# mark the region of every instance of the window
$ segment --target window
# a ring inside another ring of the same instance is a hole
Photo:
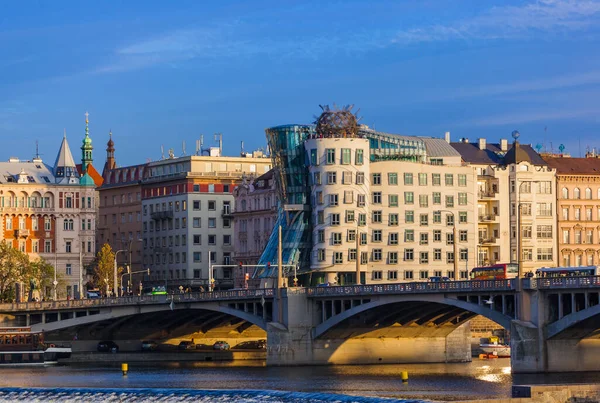
[[[453,226],[454,224],[454,215],[452,214],[447,214],[446,217],[446,225],[449,226]]]
[[[413,174],[411,173],[404,173],[404,185],[413,185]]]
[[[338,213],[332,213],[331,215],[330,213],[331,225],[340,225],[340,214]]]
[[[317,149],[311,149],[310,152],[310,157],[311,165],[315,166],[318,165],[317,153]]]
[[[332,185],[332,184],[336,184],[337,180],[337,173],[335,172],[327,172],[327,184]]]
[[[324,230],[318,230],[317,237],[317,242],[320,243],[324,243],[325,241],[325,234]]]
[[[420,214],[420,225],[423,226],[427,226],[428,224],[428,214]]]
[[[407,280],[412,280],[414,278],[414,274],[412,270],[406,270],[408,271],[404,271],[404,279]]]
[[[446,255],[447,255],[446,259],[447,263],[453,263],[454,261],[454,253],[452,252],[447,252]]]
[[[537,183],[537,192],[540,194],[550,194],[552,193],[552,189],[551,182],[549,181],[541,181]],[[588,194],[587,192],[589,191],[589,197],[591,200],[591,189],[587,189],[586,191],[586,195]]]
[[[397,185],[398,183],[398,177],[397,173],[388,173],[388,185]]]
[[[445,202],[445,206],[451,208],[449,207],[454,207],[454,196],[448,195],[445,198],[446,204]]]
[[[586,230],[586,243],[590,244],[593,243],[593,230]]]
[[[428,243],[428,233],[424,232],[421,232],[420,235],[420,244],[423,245],[427,245]]]
[[[574,195],[574,199],[580,199],[580,190],[579,188],[575,188],[573,193]]]
[[[364,162],[364,152],[362,149],[358,149],[356,150],[355,163],[357,165],[362,165]]]
[[[449,245],[453,245],[454,241],[454,236],[452,232],[446,234],[446,244]]]
[[[381,204],[382,202],[381,198],[382,194],[381,192],[372,192],[372,203],[375,204]]]
[[[343,252],[334,252],[334,264],[342,264],[343,262]]]
[[[374,210],[372,214],[372,222],[375,223],[381,223],[382,221],[382,211],[380,210]]]
[[[193,210],[197,211],[201,209],[201,201],[199,200],[194,200],[193,203]]]
[[[382,271],[378,270],[372,272],[372,280],[381,280],[382,278]]]
[[[528,239],[532,238],[532,226],[530,225],[523,225],[522,228],[522,234],[523,238],[527,238]]]
[[[468,249],[460,249],[459,254],[461,262],[462,261],[464,261],[468,260]]]
[[[65,269],[65,274],[69,276],[72,275],[72,264],[66,264]]]
[[[569,244],[570,242],[570,231],[568,230],[563,230],[563,234],[562,241],[564,244]]]
[[[343,165],[347,165],[351,163],[351,149],[344,148],[341,150],[342,158],[342,163]]]
[[[553,253],[552,248],[537,248],[537,260],[540,261],[552,261],[553,257]]]
[[[374,185],[381,185],[381,174],[379,173],[373,173],[372,176],[371,184]]]
[[[208,218],[208,227],[211,228],[216,228],[216,218],[212,217],[214,218]]]
[[[354,210],[346,210],[345,217],[345,221],[346,223],[350,223],[354,222],[355,218]]]
[[[331,164],[335,164],[335,149],[326,149],[326,164],[331,165]]]
[[[569,194],[568,189],[563,187],[562,190],[562,198],[564,199],[568,199]]]
[[[420,252],[420,263],[423,264],[428,263],[429,261],[429,253],[427,252]]]
[[[355,262],[357,257],[357,253],[356,249],[349,249],[348,252],[348,261],[351,262]]]
[[[405,223],[414,223],[414,211],[405,211]]]
[[[313,178],[314,185],[320,185],[322,184],[321,177],[321,172],[315,172]]]
[[[426,186],[427,184],[427,174],[425,173],[420,173],[419,172],[418,177],[419,186]]]
[[[196,245],[201,245],[201,236],[200,234],[196,234],[194,235],[193,236],[193,244]]]
[[[404,237],[404,242],[414,242],[414,230],[405,230]]]
[[[461,193],[463,192],[459,193],[458,194],[458,204],[461,205],[467,205],[467,193]]]
[[[467,175],[463,174],[458,174],[458,186],[461,187],[466,187],[467,185]]]
[[[445,185],[448,186],[452,186],[454,185],[453,174],[445,174]]]
[[[575,208],[574,211],[574,217],[576,221],[579,221],[581,217],[581,212],[580,208]]]
[[[208,245],[216,245],[216,235],[211,234],[209,235],[208,236]]]
[[[441,230],[434,230],[433,233],[433,241],[436,242],[441,242],[442,239]]]
[[[441,261],[442,259],[442,250],[440,249],[434,249],[433,252],[433,260],[436,261]]]
[[[441,184],[441,174],[434,174],[436,173],[432,174],[432,185],[435,186],[440,186]]]
[[[407,261],[413,261],[414,259],[414,249],[404,249],[404,260]]]
[[[398,205],[398,195],[396,194],[392,194],[388,195],[388,203],[389,207],[397,207]]]
[[[317,224],[324,224],[324,213],[321,209],[321,211],[317,211]]]
[[[399,225],[399,215],[396,213],[391,213],[393,214],[389,214],[389,218],[388,225],[391,226],[395,226]]]
[[[590,208],[586,208],[586,219],[587,221],[591,221],[592,219],[592,209]]]
[[[322,205],[323,203],[323,192],[321,191],[317,191],[315,196],[315,200],[316,204]]]
[[[381,261],[382,259],[382,249],[378,249],[378,248],[372,250],[372,259],[374,262]]]
[[[72,242],[70,241],[66,241],[65,244],[65,252],[67,253],[71,253],[72,249]]]
[[[342,233],[341,233],[336,232],[332,233],[332,245],[341,245],[342,243]]]
[[[429,275],[428,271],[426,270],[421,270],[419,273],[419,277],[421,280],[428,279]]]
[[[44,227],[45,231],[50,231],[51,229],[51,218],[49,217],[45,217],[44,220]],[[9,229],[12,229],[12,221],[10,221],[11,228]],[[7,226],[9,225],[9,221],[7,219]]]
[[[359,185],[363,185],[364,183],[364,172],[357,172],[356,175],[356,184]]]
[[[329,194],[329,206],[338,206],[338,194]]]
[[[364,207],[366,203],[366,195],[362,194],[358,194],[357,197],[357,206],[360,207]]]
[[[423,195],[419,195],[419,206],[422,207],[428,207],[428,195],[424,194],[426,195],[421,194]]]
[[[356,240],[356,230],[347,230],[347,241],[350,242],[355,242]]]
[[[201,228],[201,218],[193,218],[193,228]]]
[[[397,280],[398,278],[398,271],[388,271],[388,280]]]
[[[382,242],[382,230],[373,230],[372,233],[372,242]]]
[[[321,262],[325,261],[325,249],[318,249],[317,252],[317,259],[320,263]]]
[[[468,240],[468,231],[466,230],[460,230],[459,233],[459,241],[462,242],[467,242]]]
[[[537,203],[537,211],[536,209],[537,216],[551,216],[552,214],[552,210],[551,212],[552,207],[552,203]]]
[[[354,197],[353,199],[354,192],[351,190],[347,190],[345,191],[344,192],[344,203],[347,204],[352,204]]]
[[[467,212],[459,212],[459,223],[467,223]]]
[[[202,261],[202,253],[200,252],[193,252],[193,262],[197,263]]]
[[[352,172],[346,171],[345,170],[342,174],[342,184],[351,185],[352,183]]]
[[[441,223],[441,212],[439,211],[434,211],[433,214],[433,223]]]
[[[404,192],[404,203],[407,204],[414,204],[414,193],[412,192]]]
[[[552,239],[552,226],[550,225],[538,225],[537,228],[537,238],[540,239]]]
[[[388,244],[391,245],[398,245],[398,233],[389,233],[388,236]]]
[[[216,201],[212,200],[209,200],[208,203],[208,210],[211,211],[215,211],[216,209]]]

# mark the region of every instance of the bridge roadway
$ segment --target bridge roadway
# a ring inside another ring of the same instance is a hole
[[[600,277],[540,279],[535,278],[488,281],[425,282],[325,287],[241,290],[84,300],[34,302],[0,304],[0,318],[5,326],[31,326],[33,331],[82,333],[91,328],[90,337],[113,337],[117,334],[134,334],[136,339],[181,334],[197,328],[202,337],[262,337],[267,336],[267,365],[280,365],[347,363],[428,362],[470,361],[469,319],[477,315],[483,315],[511,331],[512,367],[515,372],[539,372],[600,370],[600,360],[594,359],[600,351]]]

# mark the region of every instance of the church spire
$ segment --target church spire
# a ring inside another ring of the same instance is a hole
[[[81,157],[82,165],[82,174],[86,171],[88,165],[92,163],[93,159],[92,154],[93,147],[91,138],[89,136],[89,114],[86,110],[85,117],[85,136],[83,140],[83,143],[81,147],[82,153],[82,159]]]
[[[116,164],[114,152],[115,152],[114,143],[113,139],[112,138],[112,131],[109,131],[109,140],[107,143],[107,149],[106,147],[107,155],[105,165],[103,171],[103,176],[109,170],[116,168]]]
[[[65,130],[63,139],[54,165],[54,174],[56,179],[56,183],[63,183],[70,184],[77,183],[77,169],[68,144]]]

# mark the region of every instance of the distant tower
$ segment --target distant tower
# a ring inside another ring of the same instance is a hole
[[[85,120],[85,136],[83,140],[83,143],[81,147],[82,153],[82,172],[86,172],[88,164],[91,164],[93,160],[92,155],[93,146],[92,145],[92,141],[89,135],[89,114],[87,111],[85,114],[86,119]]]
[[[56,179],[56,183],[67,184],[73,184],[78,183],[78,176],[76,166],[69,147],[66,136],[66,129],[64,135],[54,166],[54,174]]]
[[[109,170],[116,168],[116,164],[114,152],[115,152],[114,143],[112,139],[112,131],[109,131],[109,140],[107,143],[107,147],[106,149],[107,153],[105,165],[103,171],[103,176]]]

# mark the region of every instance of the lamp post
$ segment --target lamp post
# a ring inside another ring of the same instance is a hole
[[[459,277],[458,258],[459,258],[458,253],[457,226],[454,212],[447,210],[438,210],[439,214],[443,212],[450,214],[453,218],[453,252],[454,256],[453,263],[454,277],[454,281],[458,281],[460,276]],[[468,267],[467,270],[468,272]]]
[[[115,252],[114,259],[114,267],[113,278],[114,282],[113,286],[115,291],[115,293],[118,297],[119,291],[118,292],[119,289],[117,279],[118,272],[117,267],[117,259],[118,253],[125,252],[128,250],[124,249],[123,250],[119,250]]]

